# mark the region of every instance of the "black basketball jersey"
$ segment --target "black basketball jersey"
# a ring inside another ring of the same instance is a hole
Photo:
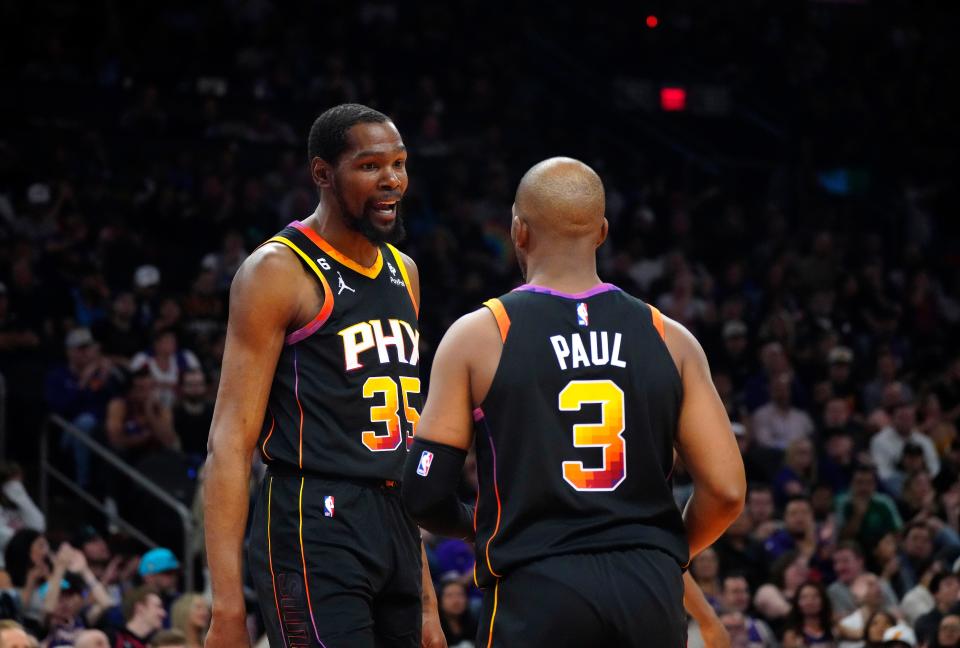
[[[333,477],[398,480],[421,410],[417,316],[410,280],[398,251],[390,245],[379,246],[376,263],[367,269],[338,252],[309,227],[295,221],[268,241],[280,243],[294,251],[322,288],[325,302],[313,322],[287,335],[272,384],[259,445],[265,463]]]
[[[474,412],[479,482],[476,522],[476,580],[481,586],[525,563],[560,554],[619,550],[646,546],[668,552],[682,565],[688,561],[688,546],[682,517],[673,498],[670,481],[674,443],[682,397],[682,381],[662,337],[663,321],[658,311],[607,283],[579,295],[568,295],[528,285],[485,304],[496,317],[504,343],[498,368],[483,405]]]

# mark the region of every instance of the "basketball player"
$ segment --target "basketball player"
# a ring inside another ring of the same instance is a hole
[[[745,484],[743,465],[725,410],[714,388],[704,352],[691,334],[650,306],[597,278],[595,254],[607,235],[602,181],[588,166],[566,157],[537,163],[522,179],[513,205],[512,237],[526,284],[455,322],[439,345],[434,362],[429,396],[404,473],[404,501],[423,528],[462,537],[476,536],[476,581],[486,588],[478,646],[632,646],[676,648],[685,644],[682,566],[719,536],[743,507]],[[479,476],[478,506],[475,511],[457,501],[455,490],[467,449],[475,438]],[[670,478],[674,446],[694,480],[694,493],[682,516],[671,495]]]
[[[417,527],[403,509],[398,481],[420,408],[417,317],[420,284],[415,264],[390,244],[403,234],[397,206],[407,187],[406,150],[396,127],[385,115],[364,106],[349,104],[330,108],[314,122],[309,138],[310,169],[321,198],[317,211],[302,222],[294,222],[255,251],[239,269],[231,289],[229,321],[220,387],[210,435],[204,498],[207,553],[213,588],[213,621],[205,646],[220,648],[248,646],[242,586],[242,557],[251,457],[256,449],[268,467],[250,529],[248,561],[271,646],[339,648],[411,647],[423,646],[445,646]]]

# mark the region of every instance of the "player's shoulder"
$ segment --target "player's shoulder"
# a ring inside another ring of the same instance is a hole
[[[413,258],[395,246],[387,242],[387,246],[396,257],[400,259],[409,272],[417,272],[417,266]]]
[[[301,276],[300,263],[295,253],[289,247],[277,242],[267,242],[254,250],[241,264],[234,277],[231,288],[231,293],[255,291],[268,293],[281,294],[287,291],[294,291],[297,284],[297,279]]]
[[[501,344],[500,330],[496,315],[488,306],[482,306],[458,318],[448,329],[444,336],[444,341],[448,347],[452,345],[466,352],[475,352],[483,353],[487,344]]]

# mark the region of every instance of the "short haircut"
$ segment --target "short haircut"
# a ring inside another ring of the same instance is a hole
[[[838,543],[834,551],[834,555],[839,552],[845,550],[850,551],[855,554],[861,561],[864,557],[862,549],[857,541],[853,540],[844,540]]]
[[[784,509],[791,504],[797,502],[801,502],[812,508],[812,504],[811,500],[808,496],[800,494],[795,494],[789,496],[784,506]]]
[[[749,484],[748,491],[748,495],[756,492],[759,493],[768,493],[772,495],[773,491],[772,487],[768,484],[760,482],[753,482]]]
[[[960,576],[952,572],[940,572],[934,575],[930,582],[929,590],[932,594],[936,594],[939,592],[942,582],[950,578],[960,579]]]
[[[134,617],[136,605],[145,603],[150,595],[160,595],[157,589],[148,585],[143,585],[126,593],[123,598],[122,605],[122,610],[124,618],[128,623]]]
[[[385,114],[361,104],[345,103],[331,108],[322,113],[314,122],[310,130],[308,141],[308,156],[310,163],[315,158],[320,158],[334,166],[347,146],[347,133],[355,125],[361,123],[383,123],[391,121]]]
[[[186,636],[182,631],[174,629],[170,629],[157,632],[148,643],[148,648],[159,648],[177,646],[182,646],[186,645]]]

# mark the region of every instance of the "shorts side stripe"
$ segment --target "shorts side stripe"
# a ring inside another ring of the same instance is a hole
[[[286,648],[287,644],[282,616],[279,605],[276,586],[276,579],[273,565],[272,556],[271,523],[272,495],[272,488],[273,478],[271,475],[268,487],[268,511],[267,530],[268,552],[269,567],[270,569],[277,615],[284,647]]]
[[[304,587],[306,594],[309,614],[315,637],[322,648],[326,648],[321,640],[316,626],[313,612],[307,573],[303,540],[303,516],[302,497],[305,478],[301,477],[301,483],[298,500],[299,518],[299,537],[303,569],[304,583]]]
[[[498,605],[498,598],[499,578],[495,584],[494,599],[493,609],[491,615],[488,639],[487,648],[492,648],[494,624]]]

